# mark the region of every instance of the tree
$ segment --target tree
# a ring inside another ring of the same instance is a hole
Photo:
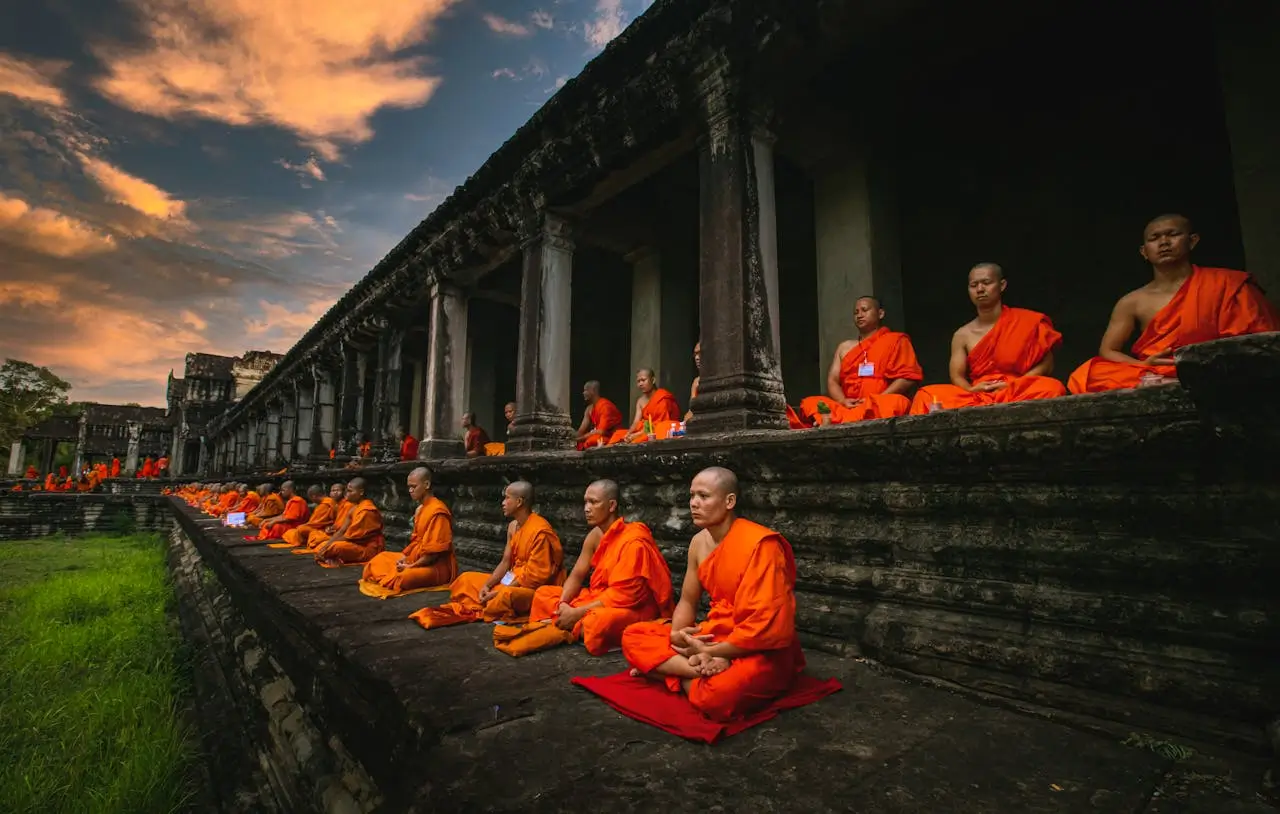
[[[21,360],[6,359],[0,370],[0,444],[6,447],[19,438],[25,430],[53,414],[56,409],[67,404],[67,394],[72,386],[46,368],[37,366]]]

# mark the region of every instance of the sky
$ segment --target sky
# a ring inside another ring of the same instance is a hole
[[[71,400],[163,406],[168,372],[180,376],[188,351],[237,356],[250,349],[285,352],[323,313],[653,0],[34,0],[0,0],[7,24],[0,28],[0,355],[48,367],[73,385]]]

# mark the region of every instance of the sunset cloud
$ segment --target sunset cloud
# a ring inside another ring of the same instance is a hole
[[[507,19],[495,14],[487,13],[483,15],[483,20],[491,31],[501,35],[517,37],[525,37],[533,33],[529,26]]]
[[[100,159],[81,154],[79,158],[86,174],[99,185],[109,200],[121,204],[150,217],[164,221],[185,221],[186,203],[175,199],[168,193],[148,181],[129,174]]]
[[[27,61],[0,51],[0,94],[7,94],[25,101],[55,107],[66,106],[67,100],[63,92],[50,78],[58,76],[66,67],[66,63]]]
[[[113,237],[98,230],[84,222],[47,208],[30,206],[26,201],[0,193],[0,241],[50,256],[62,258],[83,257],[115,250],[116,243]]]
[[[299,175],[304,178],[309,177],[318,181],[325,181],[326,177],[315,156],[311,156],[304,162],[300,164],[295,164],[283,159],[277,159],[276,164]]]
[[[341,145],[363,143],[374,136],[369,119],[382,107],[407,108],[423,105],[438,87],[441,78],[427,74],[425,59],[404,52],[425,42],[435,22],[459,0],[363,0],[355,5],[344,0],[129,0],[143,22],[143,46],[99,45],[96,50],[107,72],[95,85],[104,96],[127,109],[167,119],[193,116],[239,126],[272,124],[292,132],[327,161],[338,160]]]

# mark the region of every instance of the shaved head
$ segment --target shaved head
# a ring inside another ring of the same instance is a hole
[[[1144,228],[1144,235],[1156,225],[1166,222],[1173,222],[1179,224],[1187,234],[1194,233],[1194,227],[1190,219],[1182,214],[1172,213],[1167,213],[1158,216],[1150,220]]]
[[[322,498],[325,494],[325,490],[323,486],[319,484],[313,484],[308,487],[307,494],[309,498],[316,499]]]
[[[697,474],[696,478],[708,477],[714,485],[714,487],[721,495],[736,494],[739,489],[737,475],[726,467],[708,467]]]
[[[989,270],[994,276],[997,281],[1004,279],[1004,272],[1002,267],[998,264],[991,262],[983,262],[974,265],[970,270],[970,274],[975,271],[982,270]]]
[[[357,477],[352,479],[347,486],[347,490],[357,492],[362,496],[364,495],[366,487],[366,483],[365,479]]]
[[[615,481],[608,479],[598,479],[589,484],[588,489],[599,489],[602,493],[602,498],[606,501],[619,501],[619,489],[618,485]]]
[[[641,368],[637,370],[637,374],[641,374],[646,375],[651,378],[656,378],[656,373],[653,369],[649,368]]]
[[[410,472],[408,476],[408,480],[420,483],[431,483],[432,479],[432,474],[427,467],[417,467]]]
[[[270,492],[273,486],[269,483],[263,483],[258,486],[258,491],[264,494]]]
[[[869,295],[864,295],[857,298],[856,302],[861,302],[865,301],[871,303],[875,309],[882,309],[883,307],[880,301],[875,296]]]
[[[511,496],[522,500],[525,506],[531,506],[534,499],[534,487],[530,482],[523,480],[512,482],[505,491]]]

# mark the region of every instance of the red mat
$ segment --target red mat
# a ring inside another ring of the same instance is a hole
[[[635,720],[652,725],[677,736],[702,743],[712,744],[725,737],[737,734],[777,716],[779,712],[800,707],[817,701],[842,689],[841,683],[835,678],[820,680],[803,674],[797,678],[790,691],[766,708],[743,719],[727,722],[715,722],[694,709],[684,694],[670,692],[663,683],[623,673],[604,677],[573,677],[571,682],[597,695],[616,711]]]

